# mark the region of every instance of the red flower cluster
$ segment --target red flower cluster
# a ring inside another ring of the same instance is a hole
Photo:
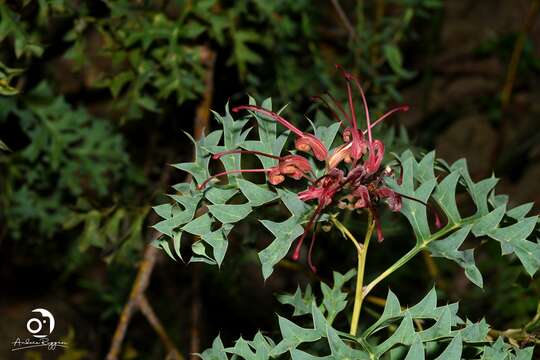
[[[393,176],[393,172],[390,168],[382,169],[381,165],[384,155],[384,144],[379,140],[373,139],[371,129],[395,112],[408,110],[408,106],[402,106],[389,111],[372,123],[365,94],[358,80],[351,74],[338,66],[341,70],[346,81],[349,111],[347,112],[331,95],[327,95],[331,103],[324,96],[316,97],[331,109],[334,116],[342,125],[346,121],[349,125],[342,130],[342,138],[344,143],[329,153],[322,141],[312,134],[304,133],[278,114],[257,106],[248,105],[235,107],[232,112],[243,110],[253,111],[273,119],[288,129],[296,136],[295,147],[298,151],[312,153],[317,160],[326,162],[326,170],[324,175],[317,179],[313,179],[311,165],[305,157],[298,155],[276,156],[255,151],[235,150],[214,155],[215,159],[234,153],[247,153],[270,157],[278,160],[278,165],[267,169],[244,169],[216,174],[200,185],[200,189],[204,188],[211,179],[235,172],[264,172],[268,174],[268,181],[274,185],[282,183],[286,176],[296,180],[306,178],[309,183],[308,188],[298,194],[300,199],[305,202],[313,200],[317,201],[317,206],[295,248],[292,259],[298,260],[303,240],[317,222],[324,209],[333,204],[341,208],[358,209],[369,209],[373,215],[377,228],[378,241],[383,241],[383,234],[376,206],[384,200],[391,211],[401,211],[401,195],[395,192],[385,185],[385,177]],[[366,120],[366,130],[359,129],[352,93],[353,84],[357,88],[361,96]],[[308,257],[309,266],[315,271],[311,258],[312,251],[315,240],[315,231],[313,231]]]

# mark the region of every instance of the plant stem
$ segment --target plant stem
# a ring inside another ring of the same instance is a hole
[[[355,299],[352,318],[350,332],[351,335],[356,336],[358,325],[360,313],[364,298],[363,289],[363,281],[368,248],[370,240],[372,236],[375,225],[372,212],[370,210],[368,213],[368,221],[367,230],[365,236],[363,247],[361,251],[357,253],[358,257],[358,262],[357,277],[355,293]]]
[[[362,244],[360,244],[348,229],[348,228],[343,225],[335,216],[331,216],[331,220],[341,233],[352,241],[356,248],[359,254],[362,250]]]
[[[350,332],[351,335],[355,336],[357,332],[360,313],[363,301],[365,297],[363,293],[363,282],[367,252],[370,240],[372,236],[375,224],[373,220],[373,216],[370,210],[368,214],[368,223],[363,245],[358,243],[357,239],[352,234],[341,222],[334,217],[331,217],[332,221],[341,232],[354,243],[357,250],[358,263],[355,296],[353,312],[351,323]]]
[[[402,257],[386,270],[378,276],[367,285],[366,286],[363,291],[363,296],[365,296],[380,282],[390,275],[395,271],[405,264],[414,257],[418,253],[425,248],[425,244],[417,245]]]

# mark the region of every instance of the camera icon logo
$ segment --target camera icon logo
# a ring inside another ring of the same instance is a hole
[[[51,334],[54,329],[55,323],[54,317],[51,312],[45,309],[41,308],[36,308],[31,312],[41,314],[41,318],[37,317],[32,318],[28,321],[26,325],[27,329],[34,337],[39,338],[44,338]]]

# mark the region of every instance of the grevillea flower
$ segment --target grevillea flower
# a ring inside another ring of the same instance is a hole
[[[214,154],[212,159],[218,159],[224,156],[232,154],[251,154],[264,156],[278,160],[278,164],[277,165],[267,169],[242,169],[222,172],[211,176],[198,186],[199,189],[204,189],[211,180],[216,178],[234,173],[248,173],[263,172],[268,173],[268,181],[273,185],[277,185],[281,183],[285,180],[285,176],[288,176],[296,180],[299,180],[305,177],[309,179],[308,174],[312,172],[312,168],[308,160],[299,155],[277,156],[258,151],[236,150],[232,150]]]
[[[322,142],[312,134],[302,132],[288,121],[279,115],[273,112],[257,106],[249,105],[242,105],[244,106],[239,106],[232,109],[233,112],[237,112],[244,109],[253,111],[267,116],[275,120],[295,134],[296,138],[295,145],[295,149],[305,152],[309,152],[311,151],[316,158],[321,161],[325,161],[328,155],[328,151]]]
[[[200,189],[204,188],[211,179],[233,173],[254,172],[263,172],[267,174],[268,182],[274,185],[280,184],[288,177],[297,180],[308,179],[308,187],[298,193],[298,197],[305,202],[316,200],[317,204],[294,248],[293,259],[298,260],[304,239],[312,232],[308,253],[308,265],[315,271],[312,260],[312,252],[316,237],[316,226],[324,210],[335,203],[338,207],[354,210],[366,209],[372,214],[376,225],[378,241],[383,241],[383,234],[377,207],[384,202],[391,211],[398,212],[402,206],[402,197],[417,200],[396,192],[385,185],[385,179],[394,176],[394,172],[389,168],[384,169],[381,167],[384,156],[384,143],[372,137],[372,128],[386,119],[394,113],[408,110],[408,106],[400,106],[389,111],[372,123],[366,98],[359,80],[339,66],[346,81],[348,111],[330,94],[315,97],[315,99],[322,101],[331,111],[334,118],[343,126],[342,137],[344,143],[334,149],[330,155],[322,141],[312,134],[303,132],[277,113],[252,105],[235,106],[232,111],[248,110],[258,113],[276,121],[289,130],[295,135],[295,149],[304,152],[311,152],[317,160],[326,162],[325,174],[317,179],[312,178],[312,167],[307,159],[299,155],[277,156],[256,151],[234,150],[215,154],[212,158],[217,159],[230,154],[252,154],[269,157],[278,161],[276,165],[266,169],[242,169],[219,173],[212,176],[200,185]],[[353,85],[359,91],[362,103],[366,126],[364,130],[359,128],[353,96]],[[400,172],[399,184],[403,172]]]
[[[328,167],[335,167],[342,161],[355,163],[361,159],[364,154],[368,151],[368,158],[366,162],[366,171],[370,174],[374,174],[379,168],[384,156],[384,146],[382,142],[378,140],[373,140],[371,130],[374,126],[383,121],[392,114],[399,111],[408,111],[409,106],[401,106],[393,109],[384,114],[372,124],[368,106],[364,91],[359,82],[358,79],[338,65],[335,66],[341,70],[346,81],[349,114],[348,115],[341,105],[331,96],[329,96],[342,115],[351,124],[343,132],[343,139],[345,143],[333,153],[328,162]],[[351,82],[353,82],[360,93],[366,118],[366,130],[362,131],[358,127],[356,112],[353,100]],[[316,99],[323,99],[323,102],[329,107],[329,103],[320,96]],[[339,118],[334,111],[333,116]],[[366,142],[365,135],[366,133],[368,137]]]

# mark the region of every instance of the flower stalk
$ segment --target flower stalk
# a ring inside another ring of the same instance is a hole
[[[375,223],[373,213],[368,209],[368,219],[367,228],[363,244],[360,244],[345,226],[334,217],[331,217],[332,221],[343,234],[353,242],[357,250],[357,257],[358,259],[355,297],[350,329],[350,335],[356,336],[358,328],[360,314],[365,295],[363,289],[363,285],[367,255],[370,240],[373,234]]]

